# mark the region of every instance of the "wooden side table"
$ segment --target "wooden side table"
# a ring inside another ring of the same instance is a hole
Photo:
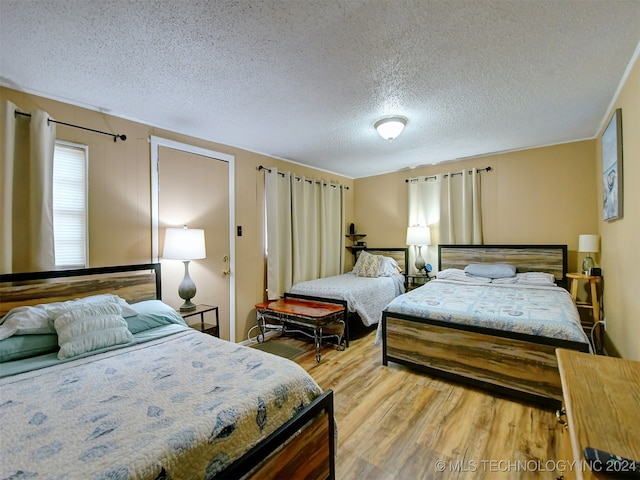
[[[594,347],[597,350],[601,347],[600,326],[596,323],[600,321],[600,307],[598,299],[597,282],[603,277],[599,276],[590,275],[579,273],[566,273],[567,278],[571,279],[570,294],[577,308],[588,309],[592,311],[593,325],[597,325],[595,328],[595,337],[596,341]],[[588,281],[590,289],[590,301],[585,302],[577,300],[578,287],[581,280]]]
[[[189,327],[194,328],[204,333],[219,337],[219,313],[218,306],[204,305],[198,304],[194,310],[184,311],[177,310],[178,312],[187,323]],[[204,314],[208,312],[212,312],[215,311],[215,324],[205,323],[204,318]],[[200,314],[200,323],[189,324],[186,319]]]
[[[636,402],[640,395],[640,362],[611,357],[599,356],[559,348],[556,353],[562,386],[564,411],[558,411],[558,418],[562,426],[561,443],[565,470],[560,472],[566,479],[572,478],[588,480],[595,480],[607,478],[636,478],[637,473],[629,464],[619,465],[620,469],[610,468],[603,464],[594,466],[594,472],[589,468],[584,457],[584,448],[590,447],[612,453],[628,459],[636,460],[640,459],[640,411]],[[608,476],[606,472],[619,472],[619,476]]]

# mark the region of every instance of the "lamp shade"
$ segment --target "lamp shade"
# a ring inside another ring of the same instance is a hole
[[[385,139],[390,141],[398,137],[403,130],[408,120],[404,117],[398,116],[393,117],[389,117],[378,120],[374,125],[375,128],[381,137]]]
[[[580,234],[579,237],[579,242],[578,251],[581,252],[594,253],[599,252],[599,235],[587,234]]]
[[[412,226],[407,228],[406,245],[431,245],[430,228],[427,226]]]
[[[175,260],[190,260],[206,258],[204,229],[190,229],[185,226],[184,228],[167,228],[165,234],[165,240],[164,245],[163,258]]]

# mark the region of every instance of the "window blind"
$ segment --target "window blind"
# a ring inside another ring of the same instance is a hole
[[[56,140],[54,151],[53,174],[53,219],[56,268],[85,267],[87,264],[87,164],[88,150],[86,146]]]

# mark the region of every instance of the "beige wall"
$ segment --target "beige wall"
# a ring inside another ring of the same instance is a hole
[[[579,233],[597,233],[596,181],[594,177],[595,165],[595,140],[573,143],[490,156],[420,168],[355,180],[355,217],[360,231],[367,234],[368,244],[385,247],[404,246],[408,218],[407,179],[463,169],[492,167],[491,172],[482,172],[481,187],[483,210],[484,244],[533,244],[544,243],[569,245],[569,270],[578,269],[577,246]]]
[[[598,161],[595,174],[597,187],[598,226],[601,237],[601,263],[605,283],[604,294],[604,311],[607,322],[605,345],[608,349],[626,358],[640,360],[640,277],[636,269],[640,264],[640,186],[640,58],[635,64],[620,93],[607,117],[607,121],[617,107],[622,109],[623,148],[623,219],[607,222],[603,222],[602,195],[602,179],[601,148],[600,138],[604,130],[599,132],[596,153]]]
[[[353,180],[236,148],[186,136],[71,105],[0,87],[0,100],[9,99],[23,111],[30,112],[38,108],[48,112],[54,119],[95,129],[127,135],[127,140],[115,142],[110,137],[58,125],[56,138],[89,145],[89,266],[123,265],[151,261],[151,193],[149,136],[153,135],[229,154],[235,156],[235,194],[236,225],[243,225],[243,237],[236,237],[236,337],[239,342],[244,339],[249,328],[255,324],[255,304],[265,300],[265,267],[263,234],[264,190],[264,173],[257,170],[258,165],[273,166],[302,175],[338,182],[348,186],[346,213],[348,224],[353,217]],[[166,301],[176,308],[183,302],[176,296]],[[198,293],[207,290],[207,285],[198,283]],[[221,319],[228,325],[229,319]]]

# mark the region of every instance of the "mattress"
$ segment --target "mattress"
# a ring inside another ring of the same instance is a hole
[[[554,286],[478,284],[468,284],[442,280],[433,280],[423,286],[396,298],[385,307],[387,312],[457,324],[498,330],[514,333],[532,335],[589,344],[588,338],[581,326],[578,312],[569,293],[562,288]]]
[[[291,293],[342,300],[347,302],[348,311],[357,313],[365,325],[369,326],[379,323],[382,317],[382,312],[385,306],[397,296],[404,292],[404,279],[402,275],[374,277],[361,277],[352,272],[345,274],[302,282],[295,285],[291,288]]]
[[[321,393],[321,389],[303,369],[293,362],[253,349],[224,341],[178,325],[154,328],[167,330],[168,334],[97,354],[5,377],[0,380],[0,478],[72,478],[95,479],[137,478],[144,479],[169,478],[174,479],[211,478],[295,415]]]

